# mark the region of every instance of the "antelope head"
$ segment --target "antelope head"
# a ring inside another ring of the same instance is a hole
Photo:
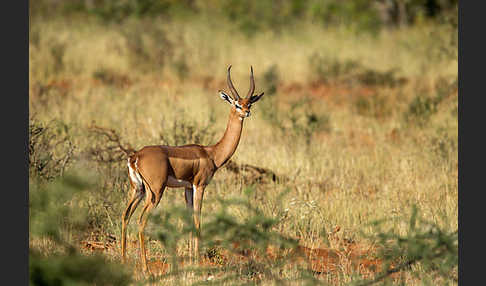
[[[250,116],[250,109],[253,103],[257,102],[264,94],[263,92],[260,94],[255,96],[254,94],[255,86],[253,74],[253,69],[251,66],[250,79],[250,87],[246,97],[245,98],[241,98],[236,90],[233,85],[230,74],[231,64],[228,68],[227,81],[228,86],[232,95],[231,96],[223,90],[219,90],[219,94],[222,99],[226,101],[231,105],[233,110],[239,114],[240,120]]]

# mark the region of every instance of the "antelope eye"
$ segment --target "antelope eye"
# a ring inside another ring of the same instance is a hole
[[[235,107],[238,109],[242,109],[242,108],[239,104],[235,104]]]

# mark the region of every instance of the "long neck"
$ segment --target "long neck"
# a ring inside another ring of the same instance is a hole
[[[228,161],[236,150],[240,140],[243,124],[243,118],[240,117],[235,110],[231,110],[227,126],[225,132],[223,136],[215,145],[211,146],[209,152],[215,164],[218,168]]]

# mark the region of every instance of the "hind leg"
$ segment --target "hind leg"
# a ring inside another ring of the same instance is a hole
[[[148,269],[146,252],[144,231],[150,211],[158,205],[168,182],[168,176],[170,164],[167,154],[163,149],[151,146],[153,147],[145,147],[138,151],[135,157],[131,156],[132,168],[136,171],[134,175],[141,180],[145,190],[145,204],[138,221],[139,227],[139,233],[140,253],[144,272],[147,273]]]
[[[141,214],[139,218],[139,233],[140,253],[144,272],[147,273],[149,272],[146,253],[145,243],[144,229],[145,229],[148,217],[150,211],[157,206],[161,198],[165,188],[165,181],[162,186],[155,193],[151,191],[147,192],[146,202]],[[148,186],[144,183],[146,190]]]
[[[130,221],[130,219],[133,214],[138,206],[144,195],[143,187],[138,189],[132,184],[131,190],[132,194],[127,206],[125,210],[122,215],[122,222],[121,243],[121,247],[122,261],[125,262],[126,258],[126,229]]]

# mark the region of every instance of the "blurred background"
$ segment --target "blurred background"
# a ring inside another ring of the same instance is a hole
[[[382,270],[390,283],[413,285],[457,285],[457,234],[458,0],[306,0],[250,1],[230,0],[132,0],[38,0],[29,2],[29,148],[31,283],[40,284],[62,277],[105,284],[109,281],[120,285],[129,281],[145,281],[137,269],[137,222],[132,222],[129,229],[129,255],[134,262],[123,272],[114,272],[111,263],[119,262],[120,215],[126,206],[128,186],[125,158],[118,145],[140,148],[147,145],[213,144],[223,135],[230,107],[218,97],[217,89],[226,89],[227,66],[232,65],[232,80],[241,95],[249,89],[249,70],[253,65],[257,93],[264,91],[265,95],[252,109],[252,116],[246,119],[240,144],[230,163],[218,172],[206,191],[203,206],[202,228],[211,225],[214,213],[224,210],[239,223],[252,222],[252,214],[237,207],[223,208],[219,200],[240,197],[260,210],[259,215],[275,220],[268,230],[294,240],[300,248],[324,250],[335,260],[310,260],[304,276],[297,268],[284,270],[273,261],[239,260],[215,246],[207,246],[207,260],[218,266],[220,279],[234,274],[238,283],[276,283],[272,270],[282,279],[311,278],[311,282],[338,285],[379,277]],[[157,233],[162,227],[152,222],[146,229],[153,239],[149,246],[152,268],[168,272],[167,257],[187,255],[187,237],[183,235],[170,253]],[[167,190],[153,217],[163,217],[171,207],[184,207],[183,193],[177,190]],[[63,268],[66,253],[77,253],[80,265],[97,265],[98,276]],[[167,282],[194,283],[208,277],[184,275],[159,278]],[[413,260],[413,266],[390,278],[386,267]],[[93,249],[100,250],[103,263],[90,261]],[[371,223],[382,220],[384,229],[377,231]],[[414,225],[415,220],[427,221],[423,229]],[[181,231],[182,219],[173,223]],[[444,240],[452,243],[442,252]],[[118,273],[108,279],[101,274]],[[390,240],[397,242],[395,249],[389,245]],[[269,243],[259,236],[257,243]],[[55,256],[57,263],[45,263]],[[59,220],[60,209],[65,219]]]
[[[446,69],[451,74],[456,69],[447,65],[448,59],[457,58],[457,0],[316,1],[312,0],[294,1],[153,1],[149,0],[131,1],[88,0],[84,1],[56,1],[40,0],[30,3],[30,48],[44,60],[52,63],[41,69],[39,64],[32,65],[31,76],[41,77],[45,80],[58,74],[77,76],[90,73],[96,78],[109,77],[109,73],[119,72],[122,77],[128,73],[158,76],[159,78],[172,77],[181,80],[202,77],[218,77],[231,62],[234,66],[237,76],[247,75],[250,63],[261,73],[274,69],[273,73],[286,82],[318,81],[326,69],[334,69],[334,73],[345,73],[357,68],[352,64],[378,72],[390,71],[389,76],[409,76],[436,73],[433,69],[441,64],[440,70]],[[44,41],[50,42],[49,52],[43,52]],[[420,61],[425,56],[429,61]]]

